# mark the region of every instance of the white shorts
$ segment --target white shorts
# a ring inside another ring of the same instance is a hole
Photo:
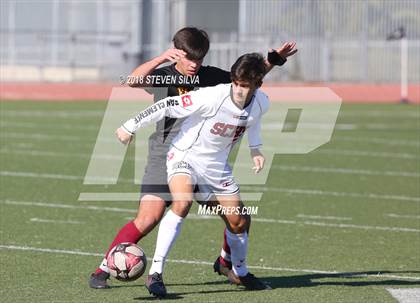
[[[214,195],[231,195],[239,193],[239,188],[233,177],[231,169],[226,163],[217,163],[213,162],[209,164],[203,157],[197,156],[189,150],[185,151],[180,151],[172,147],[167,154],[167,169],[168,183],[174,175],[181,174],[191,176],[193,186],[198,186],[198,193],[195,193],[195,199],[198,201],[207,201]]]

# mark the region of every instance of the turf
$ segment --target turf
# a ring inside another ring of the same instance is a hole
[[[396,302],[385,288],[420,288],[420,107],[413,105],[355,105],[343,104],[331,141],[309,154],[297,155],[276,155],[266,184],[262,201],[247,203],[259,207],[251,231],[248,263],[254,273],[272,286],[273,290],[262,292],[248,292],[227,283],[225,278],[213,274],[211,264],[220,251],[223,225],[219,218],[204,219],[197,216],[197,206],[193,208],[170,255],[171,262],[166,265],[165,278],[169,292],[168,299],[184,302]],[[106,106],[106,102],[1,102],[1,131],[0,264],[1,298],[5,302],[129,302],[153,300],[143,286],[144,277],[133,283],[124,283],[112,280],[112,288],[104,291],[88,289],[87,278],[99,263],[103,253],[120,227],[134,215],[138,202],[78,201],[79,194],[85,192],[137,192],[139,187],[131,182],[120,182],[116,185],[84,185],[82,179],[86,172]],[[121,179],[133,179],[134,150],[131,146],[120,175]],[[140,242],[149,257],[153,255],[156,230]],[[269,139],[264,147],[275,148],[278,130],[264,133]],[[278,105],[273,104],[266,119],[273,123],[278,122]],[[244,191],[262,187],[243,186]],[[287,119],[293,125],[293,115]]]

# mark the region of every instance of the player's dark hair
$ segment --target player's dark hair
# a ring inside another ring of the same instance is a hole
[[[203,30],[193,27],[184,27],[177,32],[174,36],[172,40],[175,48],[183,50],[187,53],[187,58],[193,60],[200,60],[204,58],[208,51],[209,47],[209,39],[207,33]]]
[[[238,58],[236,62],[232,65],[231,70],[231,81],[244,81],[252,83],[255,83],[258,87],[262,85],[262,80],[266,73],[266,66],[264,58],[261,54],[257,53],[248,53]]]

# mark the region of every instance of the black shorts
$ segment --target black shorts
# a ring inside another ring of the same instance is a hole
[[[170,206],[172,202],[172,200],[169,188],[167,184],[141,184],[141,191],[140,200],[140,202],[144,195],[150,195],[157,196],[164,200],[166,204],[166,208]]]
[[[144,195],[150,195],[157,196],[164,200],[168,208],[172,203],[172,198],[169,187],[167,181],[166,161],[165,161],[162,168],[162,163],[153,162],[149,162],[145,169],[145,173],[142,180],[141,189],[140,202]],[[198,185],[194,189],[194,193],[198,193]]]

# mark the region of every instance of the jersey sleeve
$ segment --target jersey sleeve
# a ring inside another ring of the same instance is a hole
[[[217,91],[215,87],[210,87],[197,90],[184,95],[168,97],[157,102],[142,111],[133,118],[125,122],[122,127],[127,133],[134,134],[140,127],[145,127],[158,121],[165,117],[176,118],[183,118],[194,114],[202,116],[204,118],[211,116],[216,112],[219,99]]]
[[[263,93],[259,91],[258,90],[256,97],[256,102],[255,106],[257,106],[258,115],[256,115],[257,119],[254,124],[249,127],[248,132],[248,138],[249,148],[252,149],[256,149],[262,146],[261,131],[261,124],[262,116],[268,111],[269,105],[269,101],[267,96]]]
[[[256,149],[262,146],[262,142],[260,133],[261,129],[261,121],[259,118],[258,121],[251,126],[248,130],[248,138],[249,148],[252,149]]]

